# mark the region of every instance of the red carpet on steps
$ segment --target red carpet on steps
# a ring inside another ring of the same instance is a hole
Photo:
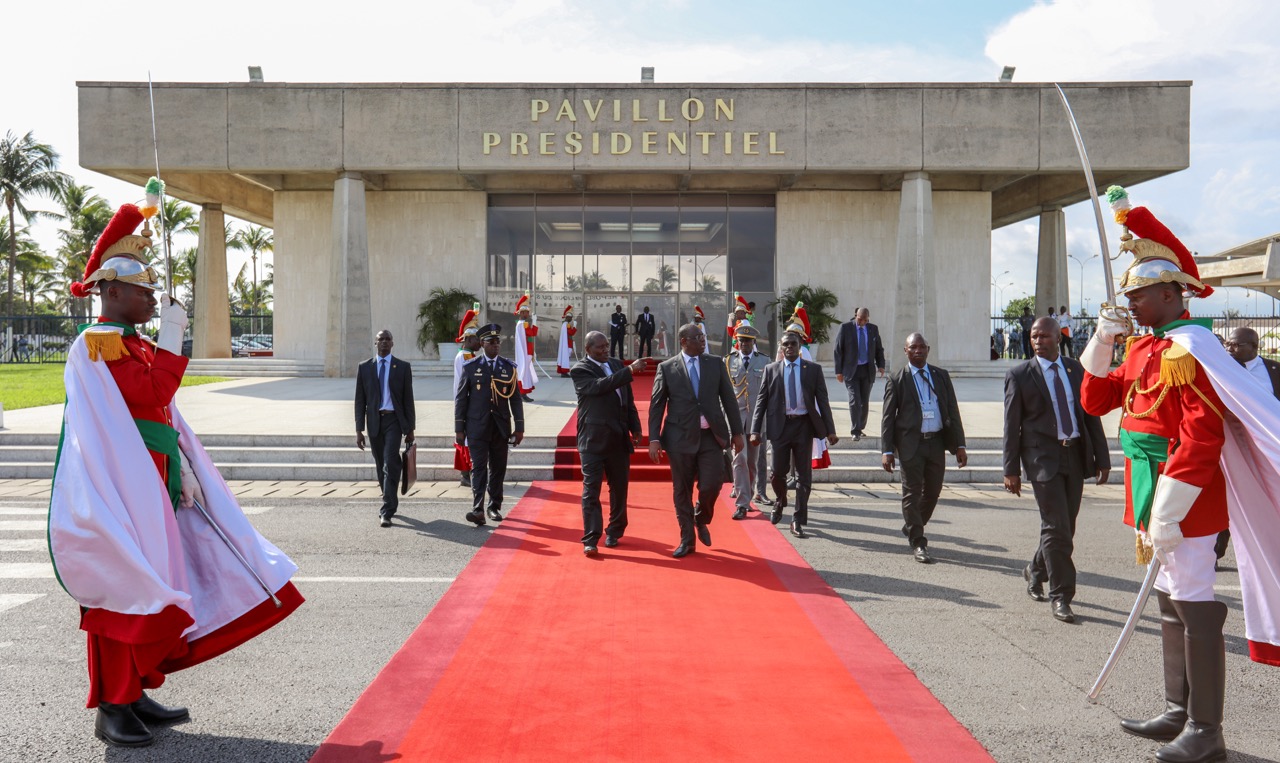
[[[536,482],[313,756],[314,763],[381,761],[795,761],[990,761],[984,750],[760,513],[740,523],[728,520],[732,506],[723,499],[711,527],[714,546],[678,561],[669,555],[677,535],[669,485],[632,485],[629,528],[620,546],[589,559],[582,554],[578,487],[566,483]]]
[[[648,373],[638,376],[633,382],[633,390],[642,428],[646,439],[646,445],[636,449],[631,458],[631,482],[671,482],[670,468],[665,456],[662,463],[655,465],[649,459],[647,450],[648,426],[648,416],[653,383],[653,365]],[[554,455],[553,480],[581,482],[580,458],[576,445],[576,409],[558,436]]]

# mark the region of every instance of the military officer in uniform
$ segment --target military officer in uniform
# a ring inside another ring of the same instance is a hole
[[[745,320],[740,320],[734,332],[738,347],[727,356],[725,362],[737,401],[741,418],[745,423],[752,420],[765,368],[770,362],[768,356],[756,351],[756,343],[760,332]],[[762,443],[748,446],[734,456],[732,467],[734,487],[731,494],[737,507],[731,518],[735,520],[744,519],[751,507],[751,498],[753,493],[758,496],[764,492],[760,487],[764,480],[767,468],[765,462],[766,446]]]
[[[473,510],[466,514],[466,519],[478,526],[486,524],[486,516],[495,521],[502,521],[501,508],[509,447],[519,445],[523,438],[525,426],[517,369],[514,363],[499,355],[501,327],[491,322],[478,330],[484,352],[465,365],[455,396],[455,438],[457,443],[467,443],[472,463]]]

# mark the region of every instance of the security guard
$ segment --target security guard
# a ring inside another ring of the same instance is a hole
[[[463,366],[462,378],[455,394],[455,438],[457,443],[467,443],[472,463],[473,510],[466,514],[466,520],[480,526],[486,524],[486,515],[495,521],[502,521],[501,507],[509,446],[518,446],[523,439],[525,424],[517,370],[513,362],[499,355],[502,327],[493,322],[479,329],[483,352]],[[488,493],[487,506],[485,500],[486,488]]]

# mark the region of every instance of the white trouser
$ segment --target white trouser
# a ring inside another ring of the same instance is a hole
[[[1174,600],[1192,602],[1214,601],[1215,566],[1216,558],[1215,548],[1216,534],[1206,536],[1187,538],[1172,551],[1165,552],[1165,558],[1155,584],[1156,589],[1167,594]]]

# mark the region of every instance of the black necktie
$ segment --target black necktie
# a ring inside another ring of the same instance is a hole
[[[1075,434],[1073,417],[1068,406],[1067,395],[1057,364],[1053,363],[1049,368],[1053,373],[1053,379],[1056,402],[1058,422],[1060,430],[1068,439]]]

